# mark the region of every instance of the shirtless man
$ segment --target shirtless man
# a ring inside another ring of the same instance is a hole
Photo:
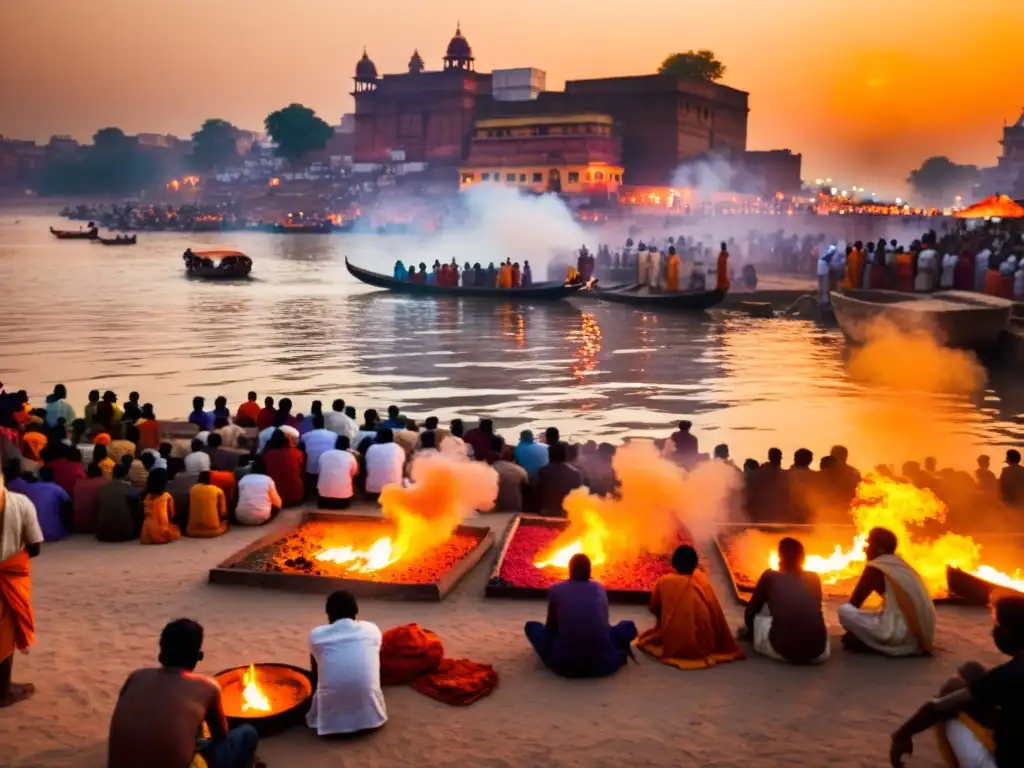
[[[195,666],[202,660],[203,627],[192,620],[178,619],[165,626],[160,637],[160,668],[145,668],[131,673],[121,690],[112,718],[109,739],[108,768],[188,768],[197,752],[201,753],[209,768],[258,768],[264,764],[254,758],[259,736],[252,726],[244,725],[229,732],[218,685],[211,679],[194,673]],[[205,739],[202,726],[204,722],[210,731]]]

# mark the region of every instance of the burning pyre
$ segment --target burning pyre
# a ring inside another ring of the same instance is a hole
[[[886,528],[896,535],[899,543],[897,553],[918,571],[935,598],[947,595],[946,566],[957,568],[991,583],[1024,592],[1024,575],[1018,570],[1010,574],[982,562],[982,546],[973,537],[946,531],[947,507],[931,490],[919,488],[910,483],[869,474],[858,486],[851,510],[855,531],[851,541],[836,541],[841,535],[835,528],[816,528],[809,534],[795,534],[803,542],[807,551],[805,569],[820,574],[824,585],[835,587],[828,592],[848,594],[863,570],[866,560],[867,534],[874,527]],[[769,534],[749,530],[729,545],[730,569],[742,575],[744,581],[755,581],[764,568],[778,568],[777,544],[784,534]]]

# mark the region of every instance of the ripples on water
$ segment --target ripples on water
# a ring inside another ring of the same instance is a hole
[[[79,411],[89,388],[114,389],[124,398],[134,388],[164,416],[184,416],[194,394],[226,395],[234,405],[252,388],[261,395],[291,395],[302,412],[312,399],[343,397],[360,410],[396,403],[413,414],[470,419],[489,414],[511,436],[516,428],[555,425],[574,438],[617,439],[627,436],[664,436],[678,418],[692,419],[707,451],[713,442],[730,442],[738,458],[763,455],[774,444],[788,452],[805,445],[820,453],[838,441],[890,460],[876,437],[865,433],[871,409],[885,403],[885,394],[867,390],[846,376],[842,336],[807,321],[758,319],[720,311],[701,316],[652,314],[623,307],[579,301],[518,305],[403,298],[375,291],[350,278],[343,264],[346,252],[359,264],[388,273],[395,258],[415,254],[415,239],[341,236],[276,236],[251,233],[205,234],[140,234],[137,247],[111,248],[85,242],[57,242],[46,230],[57,218],[0,215],[0,285],[4,286],[0,332],[0,378],[11,388],[26,388],[38,404],[56,381],[65,382]],[[964,446],[1008,444],[1019,438],[1020,387],[1000,382],[976,403],[961,399],[921,400],[918,418],[956,432]],[[205,283],[184,278],[181,253],[187,247],[237,247],[254,258],[254,280],[240,284]]]

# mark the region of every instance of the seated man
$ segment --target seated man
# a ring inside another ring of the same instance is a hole
[[[211,483],[210,472],[201,472],[196,483],[190,490],[189,516],[186,531],[187,537],[202,538],[213,538],[226,533],[228,529],[226,496],[223,491]]]
[[[800,664],[816,663],[826,661],[830,654],[829,640],[822,611],[822,586],[818,574],[804,571],[805,550],[799,541],[786,537],[779,542],[778,549],[780,563],[779,572],[769,569],[762,574],[745,612],[745,631],[742,638],[752,642],[755,652],[778,661]]]
[[[556,674],[566,677],[598,677],[612,674],[625,665],[631,653],[630,646],[638,633],[634,622],[626,620],[613,626],[609,626],[609,607],[606,591],[600,583],[591,579],[591,560],[584,554],[577,554],[569,561],[569,579],[554,585],[549,589],[547,623],[527,622],[525,627],[526,636],[543,663]]]
[[[961,666],[959,677],[947,683],[939,697],[928,702],[893,733],[890,751],[891,766],[902,766],[904,756],[913,753],[913,736],[933,727],[938,728],[940,750],[946,764],[952,768],[1001,768],[1024,765],[1024,731],[1021,727],[1021,713],[1024,708],[1024,598],[1013,594],[995,598],[993,611],[995,622],[992,634],[996,647],[1011,659],[1006,663],[987,671],[980,664],[971,663]]]
[[[867,561],[864,571],[847,604],[840,606],[838,616],[841,625],[847,632],[843,639],[844,646],[852,650],[872,650],[889,656],[932,655],[937,615],[927,587],[919,575],[901,558],[896,555],[897,539],[890,530],[875,527],[869,532],[866,553]],[[884,605],[882,611],[865,611],[860,608],[873,592],[883,597]]]
[[[656,625],[639,636],[638,648],[665,663],[681,669],[699,669],[746,658],[743,652],[737,645],[713,589],[704,573],[698,570],[698,554],[691,546],[683,545],[675,550],[671,561],[676,573],[663,576],[658,580],[653,591],[649,608],[656,618]]]
[[[539,514],[544,516],[561,517],[567,516],[562,506],[564,499],[571,491],[583,484],[582,476],[577,469],[567,462],[567,447],[565,443],[557,441],[549,445],[549,463],[539,469],[536,491],[539,507]]]
[[[250,724],[229,731],[223,708],[220,688],[214,680],[194,673],[195,666],[202,660],[203,627],[196,622],[186,619],[179,619],[166,625],[161,634],[159,661],[162,667],[137,670],[130,674],[120,692],[111,721],[109,736],[108,768],[177,768],[190,765],[196,754],[200,754],[209,768],[248,768],[254,764],[258,735]]]
[[[114,467],[112,480],[100,489],[99,494],[95,533],[97,540],[107,542],[118,542],[138,539],[142,524],[141,504],[138,492],[133,489],[128,479],[128,469],[123,463]]]
[[[383,633],[373,623],[357,620],[358,607],[355,597],[347,591],[337,591],[328,596],[326,610],[329,623],[315,628],[310,632],[310,648],[313,688],[312,703],[306,719],[308,727],[317,729],[318,735],[349,733],[378,728],[388,720],[380,677],[380,654]]]

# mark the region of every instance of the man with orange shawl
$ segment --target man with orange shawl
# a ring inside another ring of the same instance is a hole
[[[995,624],[992,635],[996,647],[1011,660],[989,670],[974,662],[961,665],[958,677],[947,682],[937,698],[930,700],[891,735],[890,764],[896,768],[902,767],[904,756],[913,753],[913,736],[935,727],[943,762],[950,768],[1005,768],[1024,765],[1024,731],[1021,727],[1021,716],[1024,705],[1024,599],[1014,593],[997,595],[994,600],[993,613]]]
[[[847,258],[845,279],[843,284],[845,288],[858,289],[862,287],[863,275],[865,264],[865,256],[862,241],[856,241],[853,249],[850,253]]]
[[[29,559],[40,554],[43,537],[32,502],[25,496],[7,491],[5,484],[0,484],[0,707],[6,707],[28,698],[35,692],[32,684],[17,684],[11,682],[15,650],[25,651],[34,641],[34,616],[31,603],[31,569]]]
[[[933,644],[937,615],[927,587],[918,573],[901,558],[896,555],[897,541],[895,534],[885,528],[874,528],[869,532],[866,553],[867,562],[864,571],[847,604],[840,606],[838,616],[841,626],[848,632],[843,639],[844,647],[853,650],[870,650],[889,656],[932,655],[934,648]],[[861,606],[873,592],[883,596],[884,604],[882,611],[864,611]]]
[[[691,546],[684,545],[677,548],[672,557],[672,564],[676,573],[662,576],[655,585],[649,608],[656,617],[656,625],[639,636],[637,647],[666,664],[682,669],[701,669],[746,658],[743,651],[738,647],[712,587],[706,576],[698,569],[698,554]]]

